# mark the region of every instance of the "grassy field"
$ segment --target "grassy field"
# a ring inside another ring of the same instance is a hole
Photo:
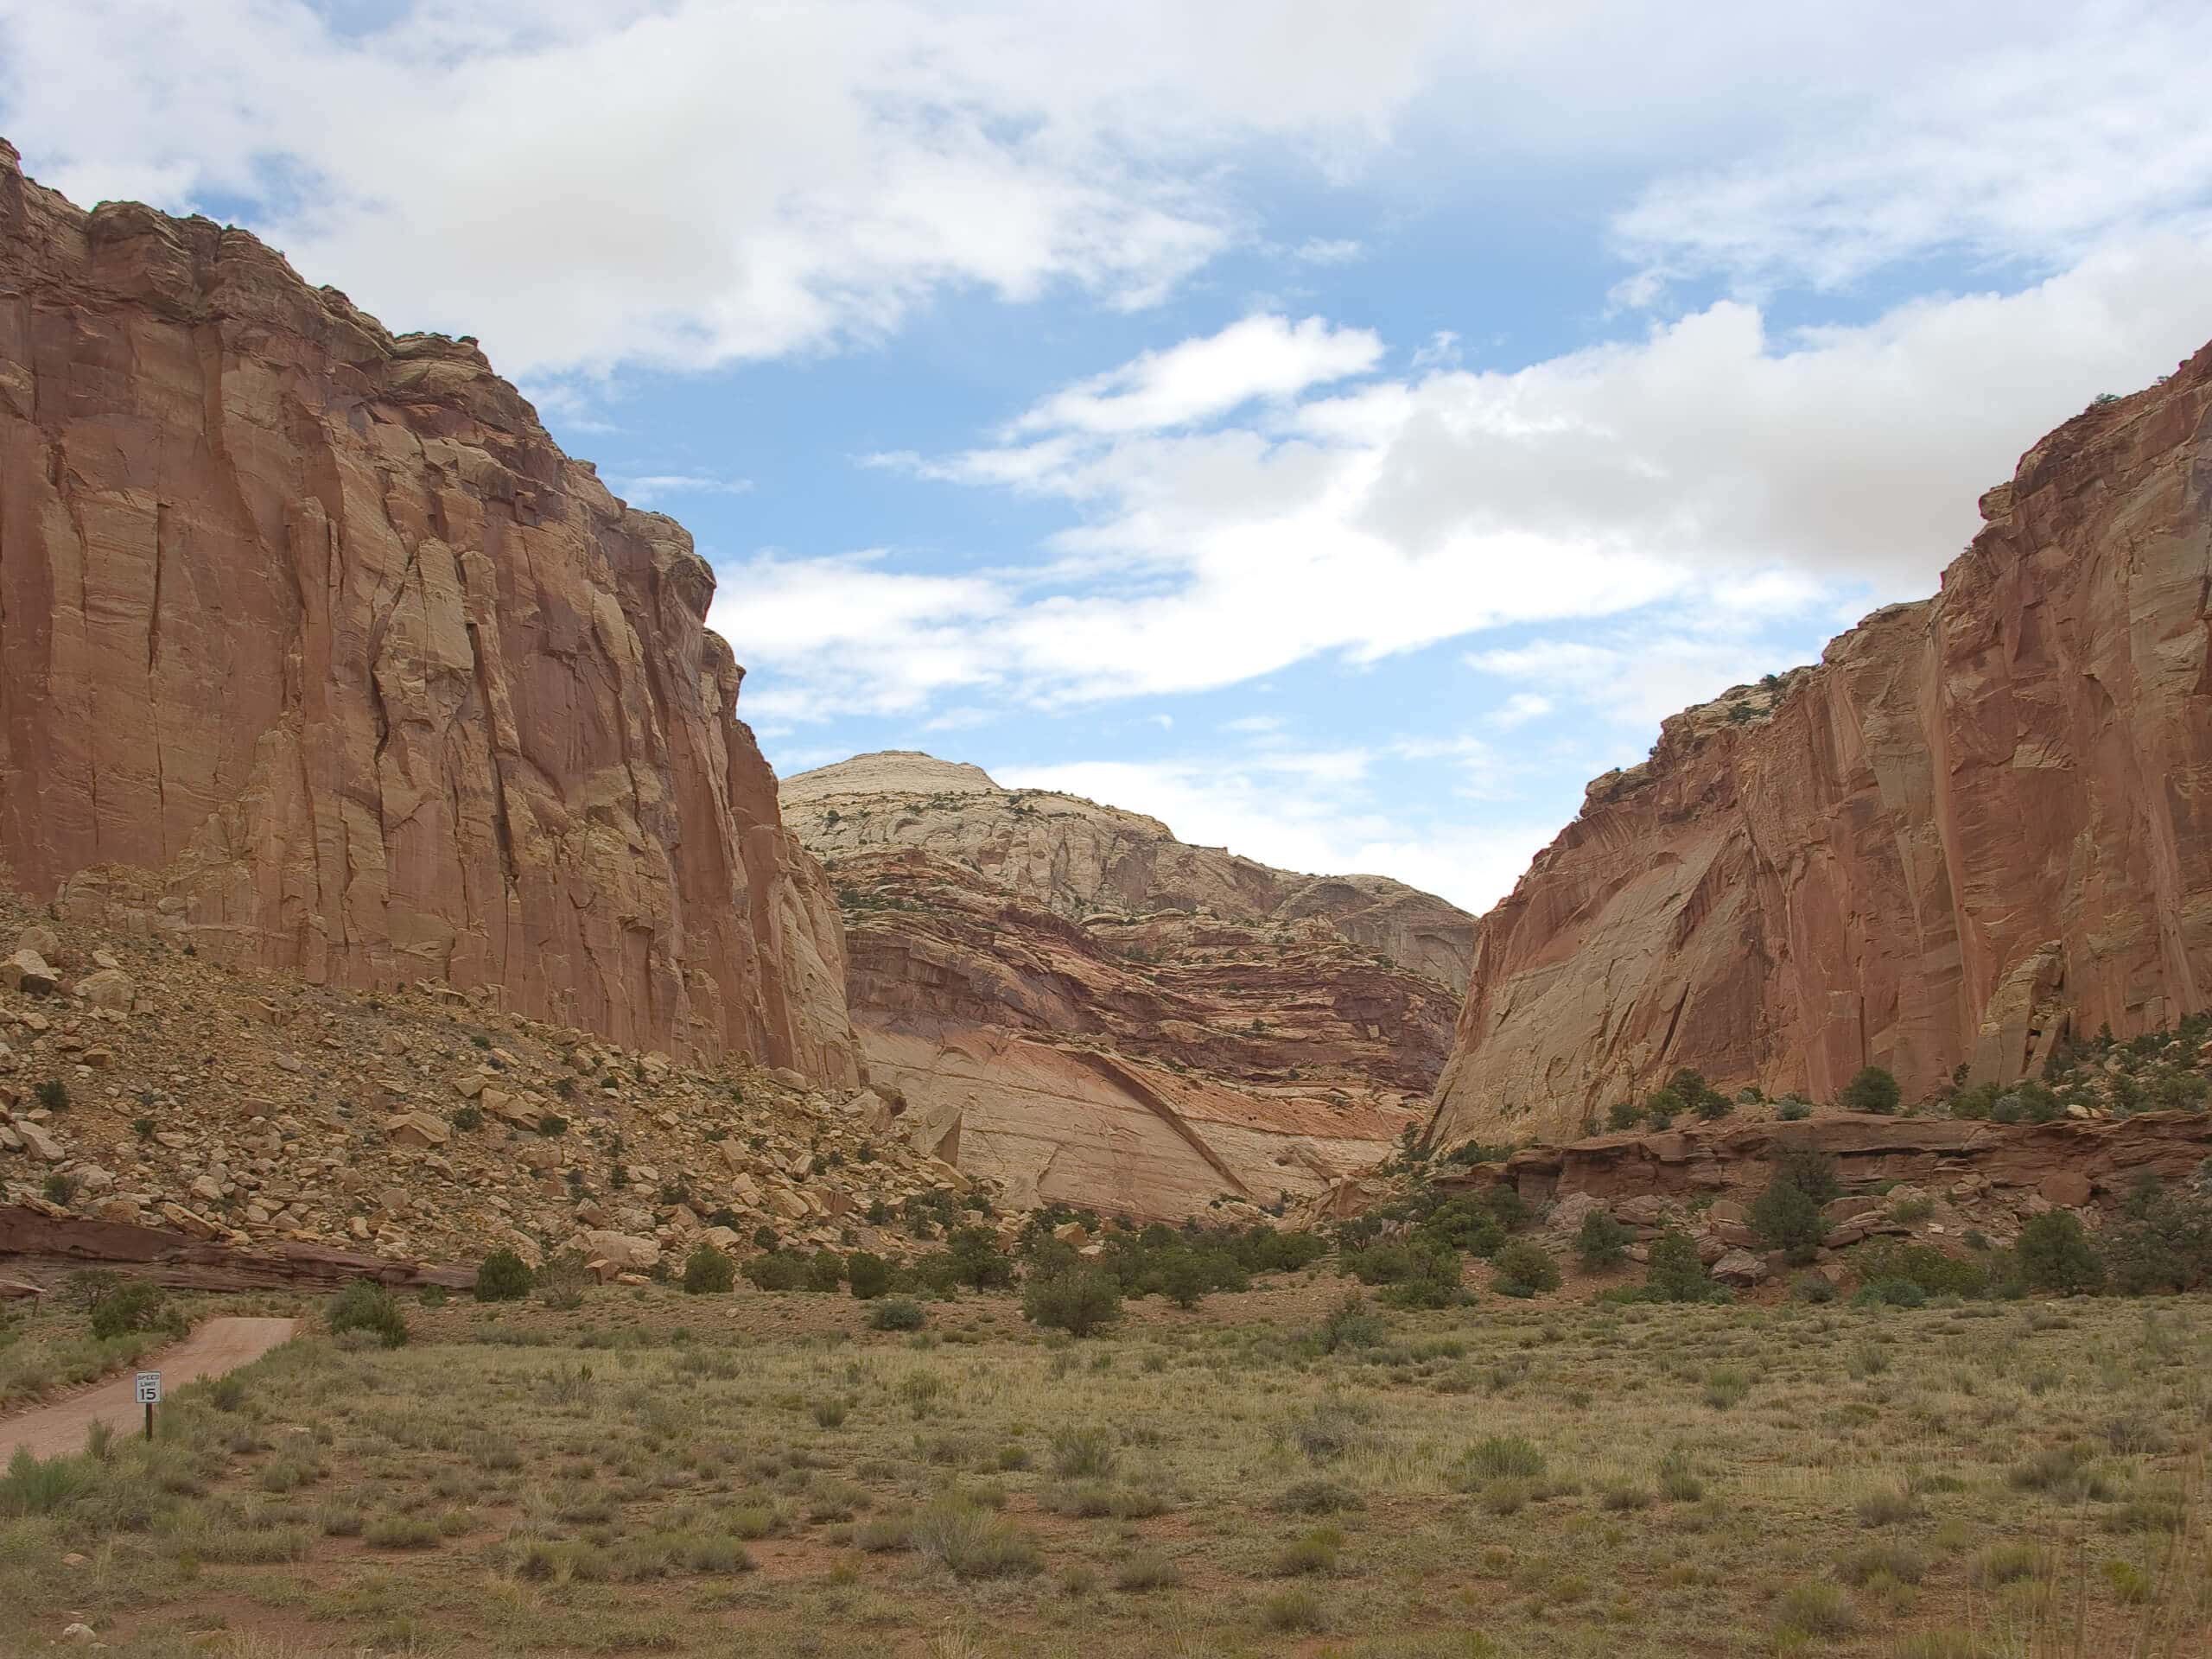
[[[2183,1656],[2212,1651],[2212,1570],[2201,1482],[2212,1402],[2212,1302],[1988,1302],[1922,1309],[1480,1305],[1424,1314],[1344,1306],[1345,1281],[1322,1271],[1182,1311],[1147,1300],[1112,1335],[1077,1343],[1032,1332],[1002,1294],[933,1305],[921,1333],[876,1333],[849,1297],[604,1290],[573,1307],[409,1305],[413,1340],[393,1351],[315,1335],[167,1408],[162,1440],[11,1473],[0,1484],[0,1652],[39,1652],[80,1621],[118,1655],[614,1654],[888,1656],[1337,1655],[1390,1659],[1554,1655]]]

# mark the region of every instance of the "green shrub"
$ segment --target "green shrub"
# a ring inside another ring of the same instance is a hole
[[[1777,1160],[1772,1180],[1796,1186],[1818,1205],[1824,1205],[1840,1195],[1841,1190],[1835,1158],[1808,1147],[1798,1147],[1783,1151]]]
[[[1598,1209],[1586,1215],[1576,1236],[1576,1250],[1584,1268],[1595,1271],[1617,1266],[1625,1259],[1626,1247],[1633,1235],[1607,1211]]]
[[[1508,1226],[1492,1208],[1465,1197],[1452,1198],[1439,1207],[1421,1224],[1413,1236],[1413,1243],[1437,1244],[1478,1256],[1490,1256],[1503,1242]]]
[[[1077,1338],[1088,1337],[1118,1322],[1122,1313],[1120,1287],[1112,1276],[1094,1268],[1081,1267],[1026,1286],[1022,1307],[1025,1319],[1040,1326],[1063,1330]]]
[[[451,1120],[454,1128],[466,1133],[474,1133],[481,1129],[485,1121],[482,1110],[474,1102],[464,1105],[454,1112]]]
[[[733,1289],[736,1275],[735,1266],[728,1254],[712,1243],[702,1242],[691,1251],[685,1262],[681,1281],[682,1290],[688,1294],[726,1294]]]
[[[51,1111],[62,1112],[70,1109],[71,1097],[66,1083],[59,1078],[48,1078],[35,1085],[33,1092],[37,1104]]]
[[[1797,1096],[1785,1096],[1777,1103],[1777,1116],[1780,1121],[1788,1122],[1803,1121],[1812,1116],[1812,1103]]]
[[[1524,1437],[1514,1436],[1490,1436],[1471,1446],[1460,1460],[1465,1480],[1477,1483],[1502,1478],[1533,1479],[1544,1474],[1547,1462],[1541,1452]]]
[[[747,1280],[763,1292],[779,1293],[798,1291],[807,1283],[807,1264],[804,1259],[772,1248],[747,1260],[740,1270]]]
[[[1650,1245],[1645,1286],[1655,1300],[1676,1302],[1708,1300],[1713,1287],[1700,1257],[1695,1240],[1681,1229],[1671,1227]]]
[[[168,1309],[162,1289],[147,1281],[133,1280],[123,1281],[97,1294],[89,1308],[89,1321],[92,1335],[101,1341],[133,1333],[168,1330],[181,1333],[183,1319]]]
[[[909,1332],[921,1329],[926,1322],[926,1313],[920,1304],[906,1298],[887,1298],[874,1301],[867,1316],[867,1322],[870,1328],[884,1332]]]
[[[1435,1308],[1455,1306],[1465,1300],[1461,1259],[1458,1251],[1446,1245],[1434,1244],[1408,1250],[1408,1270],[1403,1276],[1384,1286],[1380,1297],[1387,1305],[1406,1308]]]
[[[1178,1248],[1163,1253],[1154,1271],[1154,1281],[1160,1293],[1180,1307],[1193,1308],[1213,1286],[1213,1270],[1205,1260],[1190,1250]]]
[[[1560,1269],[1548,1251],[1533,1239],[1515,1239],[1500,1249],[1495,1261],[1497,1271],[1492,1287],[1500,1294],[1524,1299],[1558,1288],[1560,1280]]]
[[[1802,1266],[1809,1263],[1828,1229],[1819,1202],[1779,1172],[1750,1209],[1750,1226],[1766,1247],[1783,1251],[1791,1265]]]
[[[1011,1287],[1015,1274],[1013,1261],[1003,1251],[996,1231],[986,1226],[967,1226],[956,1229],[948,1236],[947,1249],[957,1282],[976,1289]]]
[[[1626,1131],[1634,1128],[1640,1116],[1639,1109],[1635,1103],[1624,1100],[1613,1103],[1607,1109],[1607,1128],[1616,1132]]]
[[[353,1281],[332,1300],[326,1315],[327,1326],[334,1336],[358,1330],[375,1337],[386,1348],[397,1348],[408,1341],[409,1331],[402,1306],[388,1288],[375,1281],[365,1279]]]
[[[2127,1294],[2200,1289],[2212,1281],[2212,1197],[2193,1188],[2171,1189],[2148,1179],[2133,1190],[2116,1219],[2102,1230],[2099,1242],[2115,1287]]]
[[[93,1471],[90,1459],[60,1456],[41,1461],[25,1446],[17,1446],[0,1483],[0,1516],[16,1516],[52,1513],[92,1481]]]
[[[872,1300],[883,1295],[889,1287],[891,1278],[890,1265],[882,1258],[870,1252],[856,1251],[847,1258],[847,1274],[850,1294],[855,1300]]]
[[[2105,1279],[2104,1263],[2077,1217],[2071,1211],[2055,1210],[2031,1218],[2022,1229],[2016,1252],[2023,1278],[2030,1287],[2068,1294],[2091,1294],[2101,1288]]]
[[[502,1248],[489,1254],[480,1265],[474,1287],[474,1299],[482,1303],[525,1299],[533,1287],[534,1278],[531,1268],[516,1250]]]
[[[1895,1077],[1885,1068],[1871,1065],[1862,1068],[1846,1085],[1837,1102],[1845,1110],[1891,1116],[1898,1109],[1902,1092]]]
[[[845,1281],[846,1264],[843,1257],[834,1251],[824,1249],[818,1252],[806,1262],[804,1289],[816,1294],[836,1294]]]
[[[1948,1257],[1933,1246],[1885,1239],[1866,1246],[1855,1257],[1863,1281],[1895,1281],[1913,1283],[1929,1296],[1949,1294],[1973,1299],[1987,1294],[1991,1285],[1988,1267],[1974,1259]]]
[[[964,1580],[1030,1575],[1039,1570],[1040,1560],[1035,1541],[1014,1524],[958,1494],[946,1494],[917,1510],[908,1526],[908,1541],[917,1554],[944,1567]]]

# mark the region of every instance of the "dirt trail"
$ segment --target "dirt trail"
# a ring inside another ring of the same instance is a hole
[[[41,1459],[82,1451],[90,1424],[106,1421],[122,1433],[143,1427],[143,1409],[135,1401],[133,1374],[126,1372],[117,1379],[54,1404],[0,1421],[0,1467],[22,1446]],[[165,1396],[190,1381],[221,1375],[251,1362],[294,1335],[298,1321],[285,1318],[224,1317],[207,1320],[181,1341],[144,1358],[138,1368],[160,1370]]]

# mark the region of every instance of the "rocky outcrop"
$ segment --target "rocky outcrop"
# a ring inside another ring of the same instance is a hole
[[[1717,1084],[1830,1097],[1865,1064],[1889,1067],[1911,1099],[1929,1096],[1963,1063],[1981,1080],[2008,1083],[2037,1065],[2064,1032],[2136,1033],[2171,1026],[2212,996],[2212,347],[2152,390],[2094,407],[2045,438],[1981,504],[1986,525],[1948,570],[1936,598],[1880,611],[1830,645],[1819,665],[1669,719],[1649,761],[1592,783],[1582,811],[1480,925],[1469,994],[1428,1133],[1433,1143],[1571,1135],[1611,1102],[1640,1096],[1676,1066],[1696,1066]]]
[[[503,1247],[534,1263],[575,1245],[620,1277],[642,1249],[607,1253],[596,1233],[640,1241],[678,1262],[702,1239],[748,1247],[764,1227],[791,1245],[868,1249],[894,1257],[917,1247],[902,1213],[957,1201],[975,1184],[874,1121],[883,1103],[867,1090],[824,1092],[789,1068],[764,1068],[734,1057],[690,1065],[514,1014],[486,987],[470,995],[435,982],[371,992],[307,984],[286,972],[232,968],[163,936],[132,939],[67,921],[51,927],[0,890],[0,944],[35,939],[60,982],[53,991],[0,990],[0,1202],[60,1223],[77,1218],[184,1236],[209,1248],[179,1259],[157,1238],[144,1259],[193,1269],[287,1273],[282,1263],[375,1255],[378,1260],[472,1263]],[[13,1272],[8,1253],[57,1254],[0,1229],[0,1275]],[[110,994],[118,979],[130,982],[128,1001]]]
[[[1055,791],[1001,790],[982,769],[907,750],[863,755],[784,779],[780,798],[786,820],[809,849],[828,861],[897,848],[916,848],[969,869],[1026,900],[1077,922],[1103,912],[1123,916],[1172,912],[1235,923],[1322,923],[1332,932],[1402,968],[1464,991],[1474,942],[1475,918],[1446,901],[1382,876],[1309,876],[1280,870],[1219,849],[1185,844],[1157,819]]]
[[[1472,921],[1442,901],[1376,878],[1303,878],[1175,841],[1157,821],[1069,797],[1000,790],[981,770],[905,753],[867,756],[785,782],[788,820],[830,863],[849,929],[849,994],[874,1082],[901,1109],[893,1120],[910,1140],[1005,1186],[1014,1205],[1062,1201],[1149,1217],[1173,1217],[1312,1192],[1383,1157],[1417,1115],[1443,1060],[1458,1001],[1452,986],[1406,964],[1438,960],[1458,973],[1452,945]]]
[[[1809,1151],[1833,1160],[1842,1186],[1881,1191],[1908,1183],[1967,1196],[1991,1190],[2044,1208],[2123,1198],[2145,1179],[2177,1185],[2194,1179],[2212,1154],[2212,1114],[2154,1112],[2119,1120],[2018,1124],[1852,1114],[1827,1115],[1796,1122],[1724,1123],[1676,1131],[1601,1135],[1573,1143],[1525,1147],[1500,1162],[1440,1172],[1433,1179],[1441,1190],[1473,1190],[1509,1184],[1533,1204],[1580,1192],[1611,1202],[1732,1195],[1748,1199],[1770,1184],[1777,1160],[1786,1152]]]
[[[176,934],[223,959],[364,988],[431,978],[499,988],[513,1010],[686,1057],[743,1051],[831,1084],[857,1082],[837,920],[819,871],[781,828],[772,777],[734,711],[742,672],[704,622],[714,577],[672,520],[627,508],[550,440],[529,405],[466,339],[392,335],[332,289],[308,289],[278,255],[244,232],[116,202],[86,213],[21,176],[14,150],[0,143],[0,857],[16,886],[76,919]]]

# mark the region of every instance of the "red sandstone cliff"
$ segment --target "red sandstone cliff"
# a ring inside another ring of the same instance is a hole
[[[15,151],[0,142],[0,858],[22,891],[130,926],[169,929],[227,958],[362,987],[429,976],[499,987],[514,1010],[680,1054],[746,1051],[831,1084],[857,1080],[837,915],[819,868],[781,828],[774,779],[734,710],[742,671],[704,622],[714,577],[678,524],[616,501],[587,464],[568,459],[470,341],[391,334],[333,289],[308,288],[279,256],[245,232],[123,202],[86,213],[21,176]]]
[[[1981,504],[1986,524],[1928,601],[1880,611],[1831,644],[1820,665],[1669,719],[1649,762],[1592,784],[1582,810],[1482,925],[1453,1054],[1438,1088],[1431,1139],[1571,1135],[1595,1111],[1690,1065],[1731,1088],[1748,1083],[1827,1098],[1863,1064],[1889,1066],[1915,1099],[1967,1062],[1978,1077],[2016,1079],[2065,1028],[2129,1034],[2167,1026],[2212,999],[2212,654],[2208,653],[2208,594],[2212,594],[2212,346],[2155,388],[2086,411],[2045,438]]]

